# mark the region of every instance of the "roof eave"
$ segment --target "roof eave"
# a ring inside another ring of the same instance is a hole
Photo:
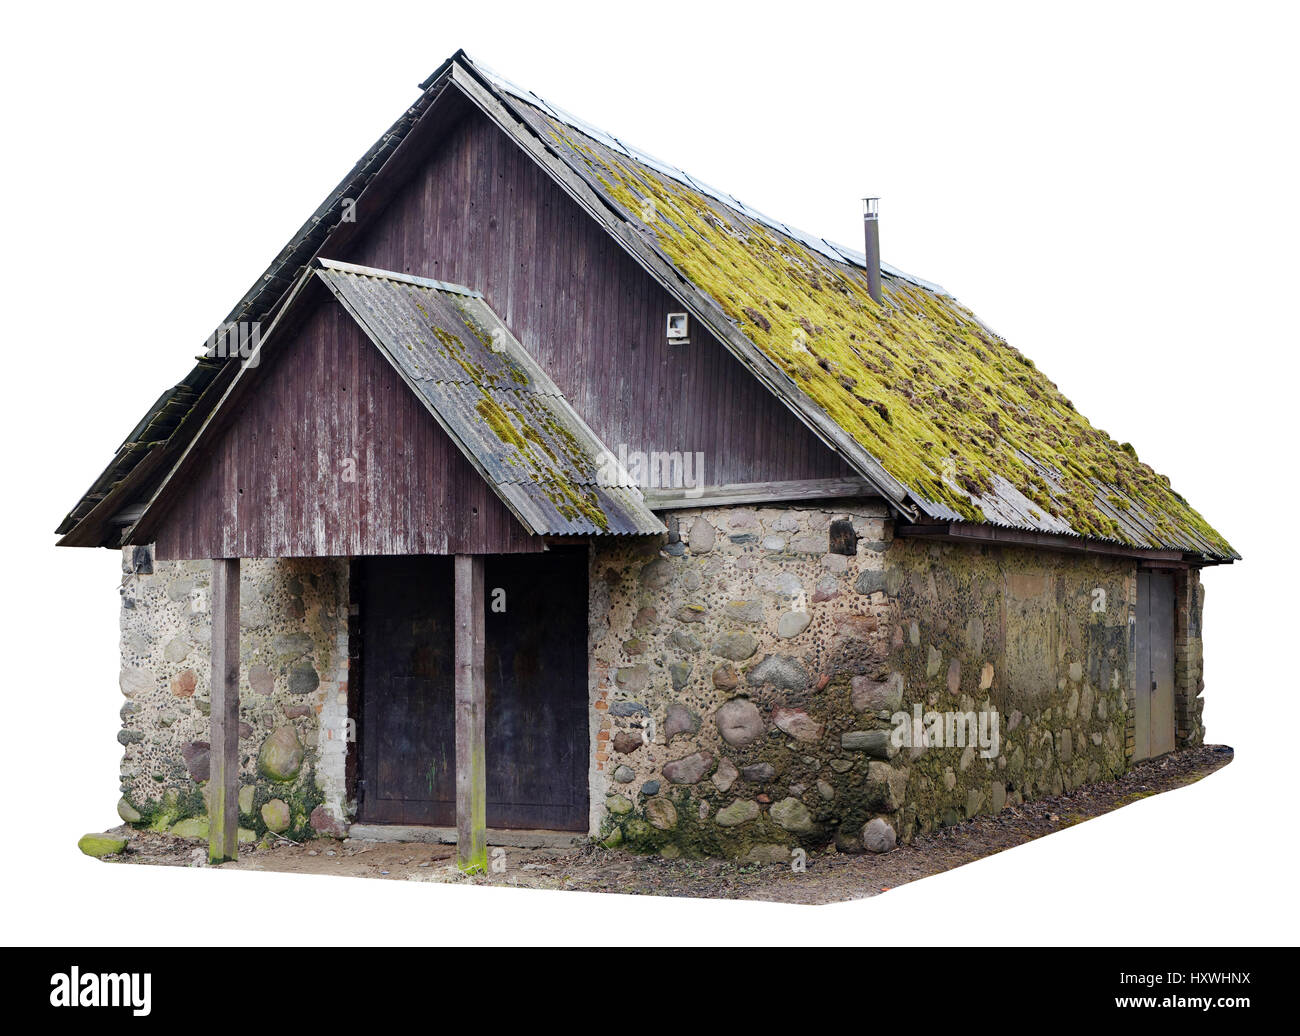
[[[453,62],[464,53],[459,50],[421,84],[422,93],[359,160],[295,234],[222,322],[222,326],[249,319],[271,320],[279,313],[301,271],[332,240],[341,223],[340,200],[350,196],[357,200],[384,169],[410,133],[431,108],[449,76]],[[125,497],[125,488],[138,489],[140,480],[121,479],[105,488],[101,485],[117,465],[122,451],[149,423],[158,409],[176,390],[167,391],[128,436],[113,459],[56,529],[59,546],[101,546],[115,548],[121,544],[103,539],[102,528],[87,523],[93,514],[115,513],[130,501]],[[164,443],[160,443],[141,457],[137,464],[171,443],[176,431],[190,419],[186,416]],[[103,487],[103,493],[78,519],[76,515]],[[202,360],[190,375],[190,379],[204,366]],[[336,213],[340,218],[327,223],[328,214]],[[209,380],[200,397],[212,387]]]
[[[1140,547],[1114,540],[1079,535],[1039,531],[979,522],[961,521],[926,521],[899,524],[894,532],[901,537],[971,544],[985,544],[1051,550],[1059,552],[1123,558],[1159,565],[1206,567],[1229,564],[1241,559],[1240,554],[1217,555],[1176,548]]]

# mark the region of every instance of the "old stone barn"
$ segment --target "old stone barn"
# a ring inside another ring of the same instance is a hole
[[[121,818],[135,825],[208,839],[214,860],[270,833],[456,840],[462,868],[482,866],[486,842],[594,839],[643,851],[779,858],[795,847],[881,850],[918,832],[1121,773],[1135,761],[1201,742],[1201,568],[1233,561],[1234,549],[1129,446],[1092,427],[1040,370],[939,287],[880,264],[875,203],[867,203],[861,252],[795,230],[517,89],[459,53],[446,61],[232,310],[185,381],[162,394],[59,528],[61,545],[121,549]]]

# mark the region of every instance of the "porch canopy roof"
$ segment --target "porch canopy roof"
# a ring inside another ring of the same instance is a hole
[[[337,304],[375,348],[518,524],[524,537],[650,535],[664,533],[665,525],[650,511],[639,490],[618,476],[612,454],[579,416],[549,376],[525,350],[476,290],[434,280],[317,258],[308,265],[277,316],[199,432],[123,536],[123,543],[151,543],[176,502],[219,446],[223,433],[259,388],[259,379],[294,341],[314,311]],[[296,414],[285,419],[311,425],[313,414]],[[305,407],[326,405],[307,393]],[[288,377],[307,377],[295,370]]]
[[[660,534],[667,529],[647,507],[639,490],[623,484],[602,485],[601,469],[609,470],[613,455],[576,412],[541,366],[528,354],[478,292],[432,280],[326,260],[316,260],[317,274],[414,390],[463,453],[521,522],[537,535]]]

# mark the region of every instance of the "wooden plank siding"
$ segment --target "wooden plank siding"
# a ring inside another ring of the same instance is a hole
[[[647,274],[510,139],[477,111],[458,123],[378,215],[364,214],[373,224],[328,258],[462,284],[479,291],[546,371],[599,438],[613,450],[704,452],[708,485],[844,477],[854,474],[702,328],[693,326],[690,346],[666,344],[665,315],[682,307]]]
[[[393,368],[344,310],[324,294],[291,337],[268,348],[233,416],[186,472],[185,484],[156,531],[156,555],[159,559],[529,552],[542,549],[542,542],[528,533],[480,477]],[[355,460],[355,481],[348,481],[349,459]]]

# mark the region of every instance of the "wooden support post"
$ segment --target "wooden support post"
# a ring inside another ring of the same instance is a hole
[[[456,555],[454,560],[455,582],[455,730],[457,829],[457,866],[464,873],[482,873],[486,871],[486,797],[484,653],[485,633],[484,560],[481,555]]]
[[[216,863],[237,859],[239,756],[238,752],[239,696],[239,584],[240,560],[236,558],[212,560],[211,601],[212,608],[210,746],[209,815],[210,822],[209,861]]]

